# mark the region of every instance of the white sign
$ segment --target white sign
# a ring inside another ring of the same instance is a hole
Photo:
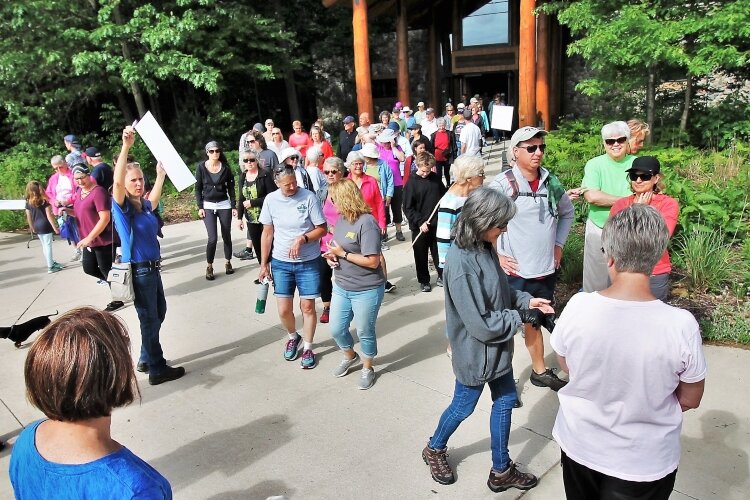
[[[134,127],[157,161],[161,161],[168,176],[178,191],[182,191],[194,184],[196,180],[193,174],[188,168],[166,135],[153,116],[149,111]]]
[[[511,131],[513,119],[514,107],[510,106],[505,106],[493,105],[492,110],[491,128],[500,130]]]
[[[0,210],[25,210],[26,200],[0,200]]]

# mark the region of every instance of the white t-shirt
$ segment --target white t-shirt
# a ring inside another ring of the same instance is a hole
[[[421,133],[428,138],[431,139],[433,134],[437,131],[438,127],[437,125],[437,121],[434,117],[431,121],[426,118],[421,122]]]
[[[682,412],[675,393],[679,382],[694,383],[705,379],[707,369],[698,325],[694,317],[687,311],[667,305],[658,300],[641,302],[612,299],[597,293],[579,293],[572,298],[563,312],[551,337],[551,347],[565,359],[569,369],[570,381],[558,394],[560,405],[553,430],[553,437],[572,460],[601,473],[624,480],[646,482],[658,480],[674,471],[679,464]]]
[[[469,120],[467,120],[460,134],[460,140],[462,147],[466,145],[464,155],[473,156],[480,156],[481,140],[481,131],[478,126]]]

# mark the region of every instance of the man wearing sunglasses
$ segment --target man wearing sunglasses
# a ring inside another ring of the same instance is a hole
[[[501,266],[508,277],[509,285],[515,289],[552,302],[556,278],[555,272],[560,266],[563,249],[574,220],[574,207],[557,177],[542,166],[546,146],[544,142],[545,131],[534,127],[526,126],[517,130],[510,139],[510,153],[514,167],[497,175],[490,186],[514,200],[517,214],[508,222],[507,231],[498,238],[497,250]],[[558,378],[554,370],[546,367],[544,359],[544,342],[541,329],[525,323],[524,339],[532,362],[530,382],[537,387],[548,387],[555,391],[565,386],[567,382]]]
[[[601,131],[605,153],[588,161],[585,166],[582,184],[584,198],[589,204],[588,218],[586,222],[583,271],[583,288],[585,292],[601,291],[610,285],[605,257],[601,251],[601,232],[609,216],[611,206],[619,199],[630,195],[630,187],[626,171],[631,167],[635,157],[629,153],[630,128],[624,120],[605,124]]]

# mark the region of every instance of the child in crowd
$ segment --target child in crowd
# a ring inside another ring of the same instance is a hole
[[[37,234],[42,244],[42,251],[46,260],[49,274],[60,271],[64,266],[54,261],[52,251],[53,233],[59,235],[60,231],[58,227],[50,205],[44,190],[38,181],[30,181],[26,187],[26,202],[25,211],[30,230],[33,234]]]

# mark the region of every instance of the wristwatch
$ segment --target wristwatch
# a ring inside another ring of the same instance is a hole
[[[350,252],[346,251],[343,257],[346,260],[348,260],[348,256]]]

